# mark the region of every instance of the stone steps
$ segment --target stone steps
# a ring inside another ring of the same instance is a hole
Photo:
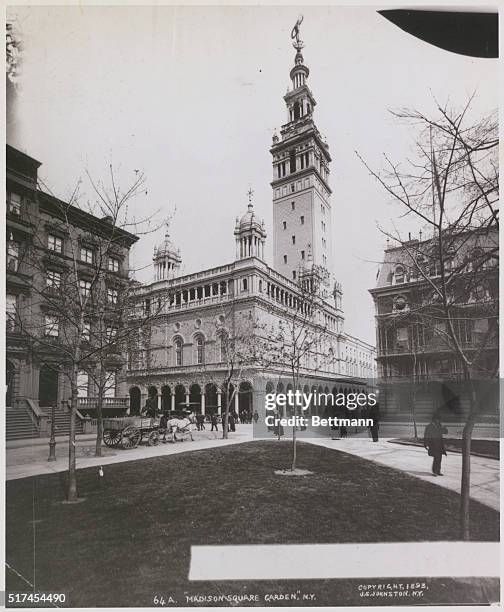
[[[37,427],[23,408],[6,407],[6,440],[14,440],[39,437],[39,432]]]

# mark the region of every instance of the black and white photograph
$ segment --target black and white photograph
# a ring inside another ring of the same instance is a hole
[[[480,3],[415,5],[394,3],[385,5],[162,4],[12,3],[6,6],[5,290],[4,547],[4,605],[9,608],[150,608],[500,606],[499,109],[498,7]]]

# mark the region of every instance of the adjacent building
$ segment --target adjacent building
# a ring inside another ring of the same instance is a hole
[[[441,276],[438,242],[431,239],[410,240],[403,245],[386,248],[375,288],[369,290],[375,302],[378,373],[383,387],[389,390],[382,395],[381,402],[389,414],[409,408],[414,400],[418,415],[427,421],[433,411],[443,405],[457,402],[453,389],[464,377],[463,363],[455,350],[447,325],[453,325],[455,337],[467,358],[470,375],[474,380],[485,380],[497,377],[499,360],[498,347],[499,285],[498,251],[499,247],[498,228],[492,227],[455,233],[448,229],[445,243],[447,247],[443,259],[445,273]],[[436,289],[445,281],[451,314],[448,319]]]
[[[129,249],[138,237],[111,225],[109,218],[98,218],[39,189],[37,176],[40,162],[7,144],[7,196],[6,229],[7,234],[6,315],[7,436],[11,438],[47,434],[47,423],[52,407],[56,406],[57,433],[65,433],[68,417],[65,406],[70,394],[69,384],[62,371],[71,325],[71,313],[65,318],[57,307],[58,294],[62,291],[69,269],[77,267],[79,291],[83,293],[93,291],[95,298],[99,293],[96,287],[91,287],[97,264],[99,241],[109,244],[104,265],[101,297],[111,330],[120,325],[114,305],[128,280],[129,268]],[[119,351],[111,351],[107,364],[108,379],[106,405],[126,409],[127,391],[124,374],[125,360]],[[96,401],[96,385],[83,370],[79,375],[80,404],[83,410],[92,408]],[[96,322],[91,315],[85,322],[81,341],[85,349],[96,335]]]

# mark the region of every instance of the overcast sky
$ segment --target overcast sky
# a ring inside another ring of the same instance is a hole
[[[304,14],[301,36],[305,43],[304,58],[311,71],[308,83],[316,99],[315,121],[330,144],[335,273],[343,285],[346,331],[374,344],[374,309],[367,289],[372,288],[385,242],[376,223],[386,226],[401,212],[366,172],[353,151],[357,150],[375,167],[381,167],[383,151],[398,161],[410,153],[414,132],[392,120],[388,108],[415,107],[429,114],[434,108],[433,97],[461,106],[475,89],[474,113],[485,113],[497,106],[497,60],[468,58],[443,51],[411,37],[381,17],[374,8],[330,7],[307,8],[279,7],[16,7],[9,10],[18,15],[25,46],[22,87],[18,98],[16,131],[10,135],[10,143],[42,162],[39,175],[55,194],[66,199],[87,168],[96,179],[102,177],[111,161],[117,169],[122,186],[134,179],[134,170],[142,169],[147,176],[146,194],[130,205],[131,215],[141,216],[159,210],[158,221],[177,208],[172,224],[172,240],[181,250],[185,274],[234,260],[234,219],[246,210],[248,187],[253,186],[256,212],[267,222],[267,262],[272,262],[271,136],[287,119],[283,100],[295,54],[289,34],[300,12]],[[141,239],[133,254],[136,267],[150,265],[154,244],[162,242],[163,229]],[[136,274],[139,281],[152,279],[151,267]]]

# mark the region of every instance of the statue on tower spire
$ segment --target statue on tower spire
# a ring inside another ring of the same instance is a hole
[[[291,38],[296,40],[293,43],[294,48],[299,52],[304,46],[303,42],[300,38],[300,27],[304,18],[301,14],[291,32]]]
[[[248,192],[247,190],[248,202],[248,209],[250,212],[253,208],[252,198],[254,194],[254,191],[253,191],[251,186],[250,185]]]

